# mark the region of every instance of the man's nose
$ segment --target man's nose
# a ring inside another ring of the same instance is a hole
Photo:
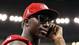
[[[49,28],[49,23],[47,21],[44,25],[43,23],[43,27],[47,28],[48,26]]]

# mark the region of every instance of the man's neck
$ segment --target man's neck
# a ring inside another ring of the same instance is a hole
[[[29,28],[27,26],[27,29],[23,29],[23,31],[21,35],[22,36],[29,39],[31,42],[32,40]]]

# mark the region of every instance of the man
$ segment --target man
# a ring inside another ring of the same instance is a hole
[[[23,27],[22,37],[28,38],[32,43],[34,45],[39,45],[39,43],[40,45],[39,40],[41,37],[50,39],[51,41],[52,39],[52,43],[54,40],[55,45],[65,45],[65,42],[63,36],[63,31],[62,27],[59,26],[52,22],[52,20],[56,19],[58,16],[58,12],[54,10],[50,10],[45,4],[41,3],[33,3],[29,5],[25,10],[23,16],[22,29]],[[18,43],[20,43],[19,41]]]
[[[63,30],[61,29],[63,28],[51,22],[53,20],[57,18],[58,14],[59,13],[54,10],[50,10],[45,4],[39,3],[33,3],[31,4],[26,8],[24,12],[23,19],[24,23],[23,21],[24,25],[23,23],[23,29],[22,36],[25,37],[29,38],[33,43],[33,44],[38,45],[38,43],[39,37],[43,37],[51,39],[53,41],[54,39],[55,44],[58,45],[65,45],[65,42],[63,38],[62,32]],[[49,31],[49,29],[50,29],[50,30]]]

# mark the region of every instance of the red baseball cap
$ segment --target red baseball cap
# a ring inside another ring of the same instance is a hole
[[[30,16],[41,14],[47,15],[49,17],[53,19],[56,19],[58,16],[58,12],[54,10],[50,10],[45,4],[41,3],[33,3],[31,4],[26,8],[22,17],[23,17],[23,20],[26,20],[30,18]]]

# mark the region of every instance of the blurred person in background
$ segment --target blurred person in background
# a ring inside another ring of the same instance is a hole
[[[51,21],[56,19],[58,16],[59,15],[57,11],[49,9],[45,4],[42,3],[31,3],[25,10],[23,15],[22,28],[23,28],[23,31],[21,36],[22,37],[22,40],[19,40],[20,41],[28,39],[29,42],[30,42],[31,45],[31,42],[32,42],[32,45],[40,45],[40,39],[41,37],[50,39],[53,42],[54,41],[55,45],[67,45],[65,44],[65,41],[63,37],[63,30],[61,26],[57,25],[54,22]],[[18,42],[15,40],[16,42],[13,42],[11,43],[12,45],[16,45],[21,43],[23,45],[21,42]],[[5,41],[2,43],[2,45],[6,44],[4,43]],[[26,41],[22,41],[26,43]],[[14,38],[16,38],[16,36]],[[10,36],[9,38],[11,38]],[[27,45],[29,45],[28,43]],[[25,39],[25,38],[27,38]],[[23,39],[24,38],[24,39]],[[11,39],[12,40],[12,39]],[[14,41],[14,40],[13,40]],[[10,44],[9,45],[10,45]]]
[[[16,34],[12,35],[11,35],[6,38],[2,43],[1,45],[32,45],[32,44],[29,39],[28,39]]]

